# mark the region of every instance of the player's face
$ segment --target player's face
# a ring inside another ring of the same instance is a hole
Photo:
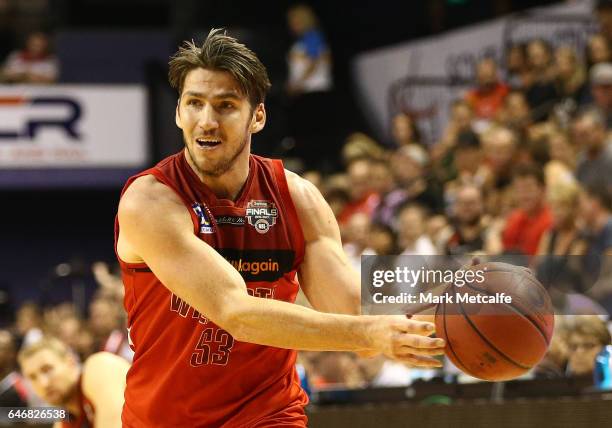
[[[30,356],[23,361],[21,368],[24,375],[32,384],[36,393],[44,400],[51,405],[60,405],[65,404],[76,390],[76,386],[79,374],[76,361],[69,357],[63,357],[51,350],[47,349],[43,349]]]
[[[176,125],[182,129],[189,163],[201,177],[211,176],[218,177],[227,172],[237,161],[249,158],[251,134],[260,131],[265,123],[265,112],[263,104],[252,107],[247,97],[242,93],[238,84],[228,72],[198,68],[189,72],[186,76],[176,112]]]

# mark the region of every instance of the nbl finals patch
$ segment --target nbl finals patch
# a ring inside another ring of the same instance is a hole
[[[249,224],[253,226],[258,233],[265,234],[276,222],[278,211],[274,203],[268,201],[252,200],[248,204],[246,210],[246,217]]]

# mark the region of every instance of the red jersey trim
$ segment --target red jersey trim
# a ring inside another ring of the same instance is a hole
[[[303,261],[305,253],[305,239],[299,218],[289,190],[288,183],[286,178],[284,166],[282,160],[278,159],[273,159],[272,162],[274,168],[276,183],[282,197],[281,199],[285,205],[286,211],[291,218],[291,222],[297,226],[295,230],[297,233],[297,237],[292,235],[290,238],[293,242],[294,238],[297,242],[294,242],[296,250],[295,266],[297,270]]]

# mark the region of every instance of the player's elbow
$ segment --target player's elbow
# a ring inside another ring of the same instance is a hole
[[[230,308],[224,311],[223,318],[223,328],[231,334],[234,339],[242,342],[257,343],[260,338],[261,329],[260,328],[260,310],[256,307],[258,299],[245,294],[233,300]]]

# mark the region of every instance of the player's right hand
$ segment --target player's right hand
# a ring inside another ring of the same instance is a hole
[[[368,333],[372,344],[371,348],[361,353],[370,355],[377,352],[383,354],[389,358],[419,367],[428,368],[442,367],[441,362],[433,357],[444,354],[445,341],[440,338],[428,337],[435,332],[435,325],[430,322],[426,322],[408,319],[404,316],[386,316],[373,316]]]

